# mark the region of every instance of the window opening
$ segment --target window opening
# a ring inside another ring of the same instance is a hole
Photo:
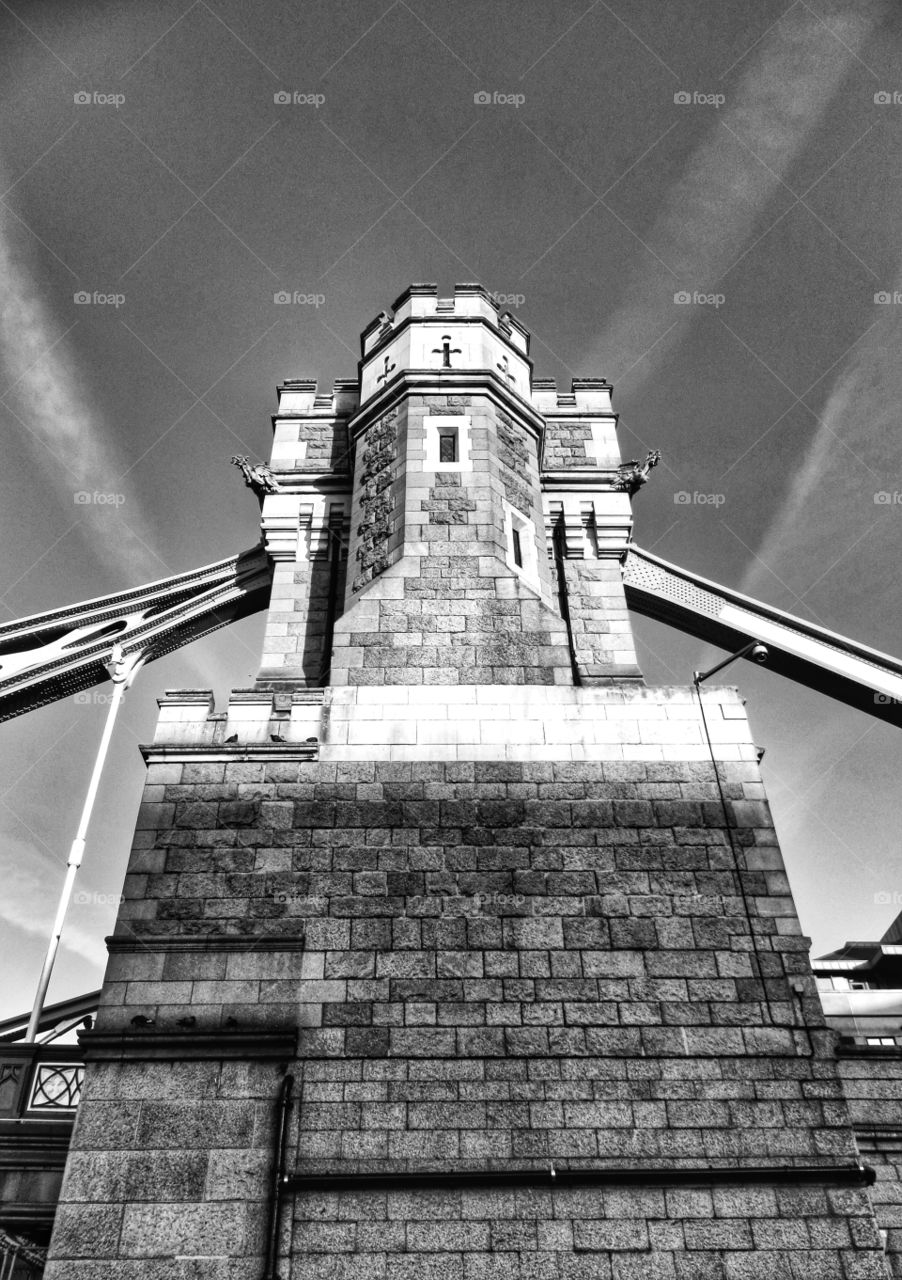
[[[439,461],[443,463],[458,462],[458,439],[456,430],[441,430],[439,434]]]
[[[518,568],[523,568],[523,560],[520,530],[515,525],[512,528],[513,554],[514,563]]]

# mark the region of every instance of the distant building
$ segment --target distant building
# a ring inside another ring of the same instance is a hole
[[[811,962],[828,1025],[838,1032],[843,1046],[882,1048],[902,1047],[902,913],[878,942],[847,942],[843,947]]]

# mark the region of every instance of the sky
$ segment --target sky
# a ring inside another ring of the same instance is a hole
[[[354,377],[362,328],[412,281],[478,281],[502,295],[531,333],[536,376],[610,378],[625,459],[659,447],[664,459],[634,503],[636,544],[689,569],[886,652],[900,654],[902,324],[902,12],[889,0],[593,0],[311,0],[307,3],[187,0],[143,4],[0,1],[0,97],[7,125],[0,139],[0,421],[4,444],[0,617],[5,621],[182,572],[256,544],[258,506],[229,460],[234,452],[268,458],[276,384],[285,377]],[[731,669],[748,708],[799,914],[816,956],[850,939],[879,937],[902,907],[897,730],[748,663]],[[29,1007],[106,710],[107,687],[0,726],[0,1017]],[[237,624],[144,669],[124,702],[49,996],[56,1001],[99,986],[144,776],[138,744],[152,739],[159,695],[167,688],[214,688],[218,701],[255,679],[263,619]],[[683,684],[719,654],[663,625],[634,619],[648,683]],[[281,290],[308,300],[276,305]]]

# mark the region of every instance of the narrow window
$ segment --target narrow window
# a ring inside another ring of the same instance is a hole
[[[439,434],[439,461],[443,463],[452,463],[458,461],[457,437],[457,431],[441,430]]]
[[[523,568],[523,560],[520,530],[515,525],[512,528],[513,554],[514,563],[518,568]]]

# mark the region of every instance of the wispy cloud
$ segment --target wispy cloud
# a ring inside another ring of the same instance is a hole
[[[616,311],[583,366],[601,362],[612,377],[633,368],[632,379],[646,376],[682,336],[694,316],[694,307],[673,305],[673,292],[682,289],[710,292],[768,225],[759,221],[852,65],[886,12],[886,0],[858,0],[835,7],[829,29],[807,5],[797,3],[757,46],[736,88],[726,88],[727,104],[721,109],[681,107],[677,110],[711,110],[711,126],[666,200],[665,207],[643,238],[659,260],[649,255],[624,281],[624,304]],[[670,331],[655,348],[652,361],[642,357],[671,325]],[[673,278],[661,267],[660,260],[674,271]]]
[[[817,406],[818,418],[803,466],[761,543],[759,561],[750,566],[741,590],[773,596],[778,576],[803,598],[821,601],[826,597],[843,604],[844,613],[857,598],[867,597],[869,614],[877,620],[883,611],[897,615],[900,592],[897,567],[902,534],[902,445],[899,432],[902,374],[898,354],[902,341],[902,303],[874,306],[878,321],[852,350],[824,395],[823,407]],[[883,648],[876,636],[855,636],[863,641]],[[902,300],[902,271],[892,295]],[[862,554],[868,571],[860,572]]]
[[[0,277],[4,282],[0,300],[0,359],[5,377],[0,392],[1,412],[26,439],[61,503],[80,517],[80,527],[97,559],[115,569],[125,586],[146,577],[165,576],[165,569],[152,551],[152,535],[134,492],[128,494],[128,513],[110,529],[111,507],[100,508],[101,522],[89,518],[99,513],[73,505],[77,491],[109,493],[121,488],[115,480],[124,470],[113,434],[103,422],[74,360],[77,307],[61,318],[54,311],[30,267],[28,234],[6,209],[0,205]]]
[[[21,225],[0,203],[0,371],[0,420],[24,439],[47,478],[48,485],[86,543],[94,560],[108,570],[109,590],[122,589],[164,578],[191,566],[167,564],[156,551],[156,535],[134,482],[119,479],[127,469],[114,433],[96,406],[96,395],[80,371],[76,341],[81,306],[58,315],[29,260],[33,245]],[[196,670],[201,686],[214,681],[227,688],[233,678],[208,645],[202,652],[191,648],[186,655],[187,664]],[[77,492],[111,494],[127,488],[122,506],[75,502]],[[64,605],[78,599],[79,585],[74,583],[71,598],[54,600],[46,607]],[[97,594],[94,581],[83,594]],[[37,555],[27,571],[38,566],[42,557]],[[223,557],[235,549],[224,547]],[[72,293],[79,287],[73,277]]]

